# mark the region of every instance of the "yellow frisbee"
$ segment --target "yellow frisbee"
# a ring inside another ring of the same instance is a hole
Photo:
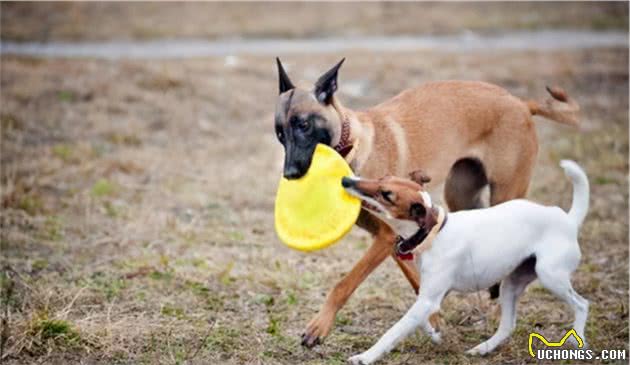
[[[279,184],[275,204],[275,229],[280,239],[288,246],[295,249],[305,251],[312,251],[324,248],[334,243],[343,237],[351,228],[357,220],[361,207],[360,200],[348,194],[341,185],[341,177],[353,175],[351,168],[343,158],[334,149],[322,144],[317,144],[310,168],[302,178],[294,180],[289,180],[283,177]]]

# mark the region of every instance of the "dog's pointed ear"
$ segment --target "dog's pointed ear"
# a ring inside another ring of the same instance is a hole
[[[295,88],[295,87],[289,78],[279,58],[277,57],[276,59],[277,63],[279,79],[279,94],[281,94],[287,91]]]
[[[345,60],[344,58],[334,66],[320,77],[315,84],[314,92],[317,99],[320,103],[329,104],[331,103],[333,94],[337,89],[337,81],[338,71],[341,66]]]
[[[431,178],[421,170],[412,171],[409,175],[411,179],[412,180],[422,186],[430,182]]]

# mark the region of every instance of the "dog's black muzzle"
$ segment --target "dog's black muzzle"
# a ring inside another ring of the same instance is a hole
[[[294,162],[290,163],[285,162],[284,171],[284,177],[290,180],[298,179],[304,176],[308,170],[310,166],[310,161],[306,163],[299,161]]]
[[[284,177],[290,180],[302,178],[305,175],[310,167],[312,161],[312,157],[315,149],[315,145],[311,148],[291,148],[285,149]]]

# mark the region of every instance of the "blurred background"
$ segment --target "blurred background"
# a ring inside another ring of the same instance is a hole
[[[1,238],[0,360],[11,364],[56,363],[343,364],[348,356],[366,349],[407,310],[415,296],[391,259],[385,263],[362,285],[338,315],[335,328],[324,344],[311,351],[299,347],[299,336],[332,287],[370,245],[369,236],[357,229],[332,248],[309,254],[292,251],[278,242],[273,227],[273,203],[284,154],[273,133],[273,116],[278,89],[274,57],[281,56],[293,81],[307,86],[342,57],[347,57],[339,77],[339,97],[346,106],[360,110],[391,97],[406,88],[439,79],[471,79],[496,83],[522,99],[543,99],[546,85],[560,85],[583,107],[580,131],[537,119],[540,151],[528,198],[550,205],[570,206],[570,186],[557,165],[559,159],[573,158],[587,170],[592,186],[591,210],[580,236],[584,259],[574,278],[575,289],[592,302],[586,336],[592,349],[628,349],[628,4],[622,2],[406,3],[0,3]],[[527,336],[533,329],[549,338],[561,338],[573,320],[567,307],[535,283],[520,300],[518,326],[511,340],[486,359],[466,357],[462,353],[490,336],[498,324],[498,305],[485,294],[451,294],[442,305],[444,343],[436,347],[418,333],[407,340],[381,363],[522,363],[528,361]]]

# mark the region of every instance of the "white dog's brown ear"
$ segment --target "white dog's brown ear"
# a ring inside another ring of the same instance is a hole
[[[315,96],[319,102],[327,105],[331,103],[332,97],[338,86],[337,81],[338,71],[341,66],[345,60],[344,58],[334,66],[319,78],[315,84],[314,92]]]
[[[417,170],[410,173],[409,176],[413,181],[421,185],[423,185],[430,182],[431,180],[432,179],[421,170]]]

